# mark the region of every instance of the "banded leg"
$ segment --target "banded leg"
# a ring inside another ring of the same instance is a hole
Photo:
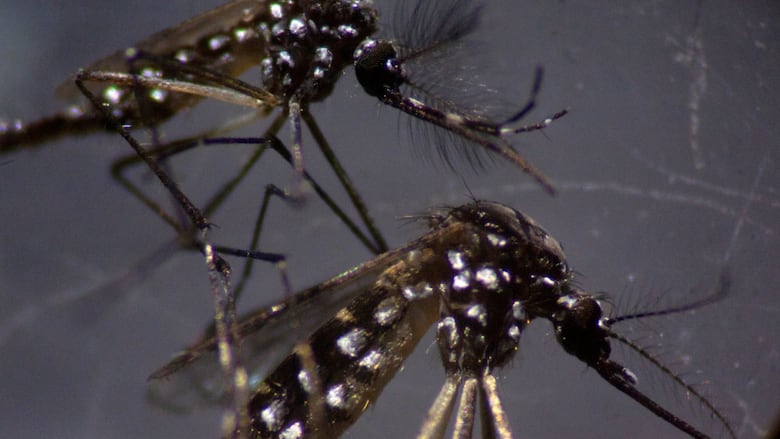
[[[247,375],[238,355],[240,341],[236,319],[235,302],[230,287],[230,266],[214,250],[207,237],[210,225],[209,221],[181,190],[152,155],[131,135],[127,129],[112,116],[108,108],[104,107],[101,102],[85,85],[81,77],[77,77],[76,85],[104,116],[107,123],[122,136],[177,201],[194,226],[198,229],[214,298],[216,331],[220,362],[223,372],[230,387],[231,405],[223,412],[222,433],[223,437],[232,437],[234,431],[247,431],[249,420],[246,410],[246,401],[248,397]]]
[[[451,418],[455,402],[455,398],[462,382],[462,376],[458,373],[447,373],[444,383],[436,399],[429,409],[422,427],[417,437],[419,439],[439,439],[444,437],[448,425]]]

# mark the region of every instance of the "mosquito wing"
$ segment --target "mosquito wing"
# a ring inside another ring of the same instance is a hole
[[[143,52],[162,57],[175,57],[180,60],[188,60],[188,55],[197,53],[197,65],[235,78],[249,68],[259,63],[263,56],[264,38],[253,30],[241,38],[235,33],[241,29],[250,30],[249,25],[263,19],[268,10],[268,3],[264,0],[235,0],[200,14],[159,32],[132,46]],[[127,72],[129,66],[126,50],[119,50],[114,53],[91,64],[84,70],[95,71]],[[58,86],[57,95],[69,101],[78,101],[82,95],[70,79]],[[219,50],[212,51],[213,56],[200,48],[211,43],[210,39],[215,39],[213,44],[219,43],[216,39],[230,37],[229,61],[225,59],[224,52]]]
[[[397,261],[399,255],[407,251],[413,243],[379,256],[346,272],[274,304],[251,312],[240,319],[239,328],[242,339],[241,350],[242,358],[251,380],[261,380],[283,357],[291,352],[295,344],[303,340],[360,294],[364,292],[388,266]],[[178,355],[174,359],[151,375],[148,395],[152,403],[175,412],[188,412],[199,406],[211,406],[221,403],[226,389],[219,366],[213,333],[208,333],[198,342]]]

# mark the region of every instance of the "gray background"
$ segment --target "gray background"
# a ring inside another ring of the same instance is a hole
[[[565,107],[572,112],[542,134],[518,136],[514,144],[556,182],[560,195],[551,199],[515,169],[503,163],[476,174],[467,170],[459,174],[420,158],[406,136],[406,120],[363,94],[348,71],[328,101],[311,107],[393,246],[419,235],[423,229],[397,219],[439,204],[460,204],[469,200],[465,182],[476,196],[510,204],[534,217],[563,243],[585,289],[611,292],[625,304],[653,303],[652,296],[678,303],[703,294],[713,286],[723,263],[732,271],[732,291],[726,300],[683,317],[653,322],[651,328],[663,331],[666,347],[659,351],[692,381],[699,382],[731,419],[741,437],[760,437],[778,408],[780,307],[777,297],[780,250],[780,180],[778,146],[780,55],[780,9],[775,1],[680,1],[565,2],[501,0],[489,3],[482,33],[492,65],[483,80],[520,103],[527,91],[535,64],[543,64],[547,73],[534,120]],[[0,437],[215,437],[219,412],[206,410],[184,417],[148,406],[144,398],[146,375],[196,336],[209,318],[211,303],[205,271],[197,254],[178,253],[137,279],[111,284],[173,236],[168,227],[110,180],[107,166],[129,148],[117,136],[97,135],[52,143],[44,148],[2,158],[0,169]],[[65,2],[6,1],[0,9],[0,116],[32,117],[58,109],[50,91],[80,66],[216,4],[210,1]],[[500,387],[515,433],[521,437],[651,437],[676,433],[561,351],[544,321],[529,327],[515,362],[500,372]],[[315,283],[371,257],[315,199],[299,211],[277,206],[263,248],[290,254],[289,269],[296,289]],[[403,370],[351,432],[352,437],[411,437],[443,379],[431,337],[425,338]],[[288,184],[292,175],[273,158],[260,168],[213,220],[221,226],[213,237],[226,244],[243,246],[265,183]],[[195,152],[177,164],[177,174],[188,193],[201,201],[240,164],[245,151],[238,147]],[[272,267],[261,267],[241,308],[245,310],[279,297],[278,276]],[[212,104],[182,117],[166,131],[170,136],[225,119],[232,109]],[[332,184],[318,154],[307,154],[307,168]],[[698,411],[692,415],[717,436],[721,432]]]

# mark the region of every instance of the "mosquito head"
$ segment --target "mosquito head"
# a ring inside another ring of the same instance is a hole
[[[397,51],[389,41],[367,39],[357,48],[354,54],[355,70],[357,79],[366,92],[370,95],[381,99],[389,94],[398,93],[399,88],[405,81],[403,69],[397,59]]]
[[[552,319],[558,341],[566,351],[588,364],[593,364],[600,360],[608,358],[611,352],[608,332],[607,319],[603,314],[601,304],[591,296],[580,292],[572,292],[557,299],[559,310],[552,315]]]

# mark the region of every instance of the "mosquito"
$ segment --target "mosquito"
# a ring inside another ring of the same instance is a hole
[[[206,237],[212,215],[268,149],[276,152],[292,165],[299,182],[306,182],[364,245],[375,255],[389,248],[310,110],[309,105],[327,99],[346,66],[354,65],[357,80],[368,94],[448,134],[437,137],[440,154],[447,159],[446,147],[453,143],[469,159],[476,158],[478,150],[503,157],[533,176],[550,193],[553,184],[512,148],[509,136],[543,128],[566,112],[559,112],[534,125],[519,126],[518,122],[534,108],[543,76],[538,68],[528,101],[502,118],[487,117],[476,105],[464,109],[442,94],[411,67],[425,57],[438,57],[458,47],[479,26],[481,5],[464,0],[452,2],[419,0],[413,7],[405,39],[378,39],[378,12],[370,0],[273,1],[263,0],[234,0],[162,31],[126,49],[94,62],[58,90],[70,103],[63,111],[36,121],[0,124],[0,153],[8,153],[65,135],[87,133],[108,128],[118,132],[133,148],[136,155],[117,161],[112,168],[115,179],[172,226],[185,241],[205,253],[211,274],[220,271],[226,280],[231,269],[218,254],[250,255],[234,295],[240,294],[255,258],[282,264],[284,256],[256,251],[270,197],[292,198],[289,192],[270,184],[266,190],[247,252],[208,245]],[[252,144],[256,149],[235,177],[221,186],[203,207],[193,204],[171,175],[169,158],[202,144]],[[197,104],[204,98],[224,101],[253,109],[250,115],[184,139],[162,142],[156,127],[185,109]],[[301,141],[303,124],[308,128],[356,209],[366,233],[360,229],[304,169]],[[168,190],[189,221],[171,213],[123,175],[129,165],[143,161]],[[271,122],[259,138],[225,138],[223,134],[256,118],[271,116]],[[252,85],[237,78],[251,67],[259,67],[260,84]],[[145,127],[151,129],[151,148],[142,144],[130,130]],[[291,132],[290,149],[276,136],[288,120]]]
[[[345,432],[378,397],[429,328],[433,325],[446,379],[425,418],[417,438],[439,438],[445,435],[457,403],[453,438],[471,437],[478,418],[485,437],[512,438],[512,431],[496,385],[495,372],[515,356],[523,330],[533,319],[548,319],[562,348],[597,372],[606,382],[682,432],[700,439],[708,435],[660,405],[637,388],[637,375],[610,357],[612,342],[622,344],[655,367],[707,411],[731,437],[737,437],[725,416],[701,393],[635,343],[613,330],[620,322],[686,311],[717,301],[727,293],[729,281],[724,275],[716,292],[705,299],[674,308],[611,317],[604,312],[603,297],[579,289],[559,243],[529,217],[503,204],[478,200],[459,207],[437,210],[425,216],[431,229],[421,237],[273,305],[248,314],[238,323],[243,357],[247,359],[251,389],[246,412],[250,419],[248,432],[234,432],[252,437],[298,438],[335,437]],[[159,401],[185,393],[204,395],[220,393],[205,371],[211,362],[198,361],[216,349],[215,339],[208,335],[152,375],[151,395]],[[291,352],[267,374],[259,368],[277,350]],[[306,336],[299,341],[291,340],[289,329],[292,318]]]
[[[354,65],[356,76],[364,90],[382,102],[450,134],[437,141],[441,156],[447,157],[446,144],[470,144],[461,150],[469,159],[478,157],[474,149],[501,156],[531,175],[551,194],[554,190],[551,182],[512,148],[508,136],[542,128],[567,112],[563,110],[534,125],[518,126],[518,121],[534,108],[542,77],[540,68],[536,73],[530,98],[520,109],[499,120],[482,115],[478,104],[462,109],[445,96],[435,94],[436,87],[425,82],[424,73],[415,73],[407,67],[427,57],[436,57],[459,46],[478,27],[482,6],[467,0],[416,2],[404,33],[408,38],[378,39],[378,12],[370,0],[271,1],[267,0],[234,0],[162,31],[126,49],[99,60],[76,74],[75,82],[65,82],[57,91],[70,102],[65,111],[27,123],[17,121],[0,125],[0,153],[7,153],[65,135],[87,133],[111,127],[155,127],[206,97],[255,109],[251,117],[239,119],[191,137],[161,144],[153,130],[154,147],[138,153],[139,158],[119,160],[113,168],[116,178],[130,191],[177,229],[177,220],[123,176],[124,169],[133,162],[165,159],[205,143],[259,143],[257,153],[246,162],[250,168],[266,150],[273,149],[291,163],[299,180],[312,180],[305,174],[301,141],[302,126],[306,124],[349,197],[368,233],[364,234],[331,200],[324,200],[370,251],[379,253],[389,248],[309,109],[309,105],[327,99],[346,66]],[[222,138],[221,133],[276,112],[264,133],[253,142]],[[221,188],[202,211],[208,216],[233,191],[242,176]],[[287,120],[291,130],[291,148],[269,147],[268,142],[275,137]],[[256,86],[237,79],[242,73],[257,65],[260,71],[260,82]],[[174,189],[170,192],[186,210],[187,204]],[[265,198],[285,193],[270,187]],[[323,191],[315,190],[321,198]]]
[[[378,29],[378,13],[370,0],[285,1],[235,0],[149,37],[133,46],[102,59],[76,74],[74,83],[67,83],[59,90],[71,103],[63,112],[28,123],[0,124],[0,152],[9,152],[68,134],[79,134],[109,128],[119,133],[134,150],[137,157],[118,161],[112,169],[119,182],[166,221],[204,255],[214,298],[220,364],[235,388],[232,412],[241,412],[246,386],[239,357],[233,352],[237,336],[234,325],[236,296],[248,275],[250,262],[256,258],[283,265],[284,256],[256,251],[268,200],[275,195],[289,199],[288,192],[271,185],[267,188],[248,251],[213,246],[209,241],[210,216],[266,151],[271,148],[292,164],[300,189],[306,181],[374,254],[389,248],[309,110],[309,105],[328,98],[343,69],[354,64],[357,78],[364,90],[384,103],[440,129],[463,143],[505,158],[536,179],[546,191],[553,193],[553,184],[514,150],[508,139],[511,135],[541,129],[566,113],[561,111],[533,125],[521,126],[517,123],[533,109],[541,84],[542,72],[538,68],[528,101],[504,118],[490,119],[474,109],[462,109],[415,81],[407,65],[428,55],[438,55],[459,44],[477,28],[482,8],[465,0],[453,2],[417,2],[414,15],[428,24],[415,23],[419,47],[401,47],[392,40],[374,39]],[[237,176],[220,188],[203,209],[194,204],[169,173],[168,157],[211,143],[254,144],[258,147]],[[244,139],[220,137],[223,133],[252,119],[239,119],[191,137],[162,143],[156,127],[184,109],[196,104],[205,97],[252,108],[252,117],[264,117],[277,112],[260,138]],[[367,237],[329,199],[304,168],[301,140],[305,123],[338,178],[368,231]],[[158,178],[187,217],[186,225],[123,176],[126,165],[142,161]],[[231,280],[232,269],[220,254],[249,256],[240,285],[234,292]],[[237,77],[252,66],[259,66],[261,80],[257,86],[242,81]],[[141,127],[150,128],[151,147],[144,146],[130,130]],[[276,136],[288,120],[292,137],[289,150]],[[225,425],[246,417],[226,413]],[[413,97],[408,90],[418,90]]]

